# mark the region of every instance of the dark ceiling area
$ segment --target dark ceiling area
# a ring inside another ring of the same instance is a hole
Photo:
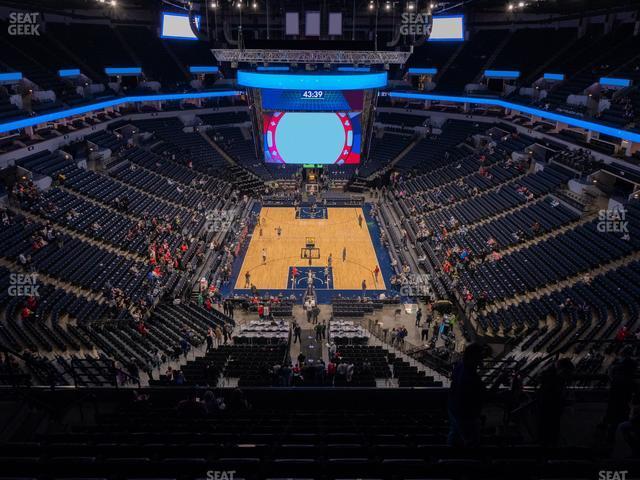
[[[465,0],[447,1],[425,0],[397,0],[392,2],[395,9],[403,10],[407,4],[417,4],[417,10],[422,10],[431,4],[437,5],[434,11],[463,10],[467,13],[502,12],[507,14],[511,3],[515,12],[534,13],[578,14],[595,11],[625,8],[640,8],[640,0],[526,0],[522,2],[518,0]],[[98,0],[16,0],[14,1],[0,1],[0,5],[50,11],[74,9],[75,10],[104,9],[107,16],[113,8],[147,9],[154,11],[165,8],[174,8],[186,3],[186,0],[116,0],[116,6],[112,7],[109,0],[102,2]],[[377,2],[381,5],[389,3],[385,0],[266,0],[244,0],[248,11],[252,10],[251,6],[257,2],[257,13],[264,12],[267,1],[272,12],[291,9],[305,10],[322,8],[352,12],[355,4],[356,11],[366,11],[370,3]],[[218,8],[230,10],[234,8],[236,0],[217,0]],[[193,4],[206,4],[207,0],[192,0]]]

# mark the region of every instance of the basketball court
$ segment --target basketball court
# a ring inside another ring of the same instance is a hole
[[[261,290],[304,290],[310,282],[316,289],[341,290],[361,290],[364,279],[368,290],[385,290],[386,286],[381,272],[375,279],[374,271],[379,263],[362,208],[318,208],[318,212],[302,210],[291,207],[264,207],[260,213],[260,223],[256,226],[236,280],[235,289],[246,290],[246,272],[250,273],[250,284]],[[343,261],[343,249],[346,249],[346,260]],[[266,262],[263,262],[263,253],[266,253]],[[332,258],[331,267],[328,259],[331,254]]]

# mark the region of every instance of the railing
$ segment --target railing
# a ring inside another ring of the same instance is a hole
[[[427,367],[446,377],[450,377],[451,373],[451,366],[453,362],[457,360],[456,355],[452,355],[452,361],[448,362],[430,353],[434,347],[426,345],[417,345],[405,339],[398,341],[392,343],[388,329],[383,328],[372,319],[367,322],[367,329],[371,334],[382,342],[403,353],[410,357],[414,360],[421,363]]]

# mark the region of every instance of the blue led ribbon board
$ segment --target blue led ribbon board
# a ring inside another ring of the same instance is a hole
[[[125,76],[134,76],[141,75],[142,71],[141,67],[106,67],[104,70],[107,75],[114,76],[118,75]]]
[[[438,101],[443,101],[455,103],[468,103],[498,106],[541,117],[546,119],[565,123],[569,125],[594,131],[633,142],[640,143],[640,134],[626,130],[583,120],[549,111],[526,106],[499,99],[492,98],[472,97],[406,92],[389,92],[388,97]]]
[[[22,73],[20,72],[7,72],[3,73],[0,73],[0,82],[7,82],[18,81],[22,79]]]
[[[520,71],[500,70],[485,70],[483,75],[487,78],[510,79],[515,79],[520,77]]]
[[[437,74],[438,70],[437,68],[409,68],[407,72],[411,75],[433,75]]]
[[[218,66],[190,66],[189,69],[190,73],[216,73],[220,70]]]
[[[358,90],[380,88],[387,87],[387,72],[326,74],[310,73],[278,73],[243,71],[237,71],[237,83],[242,86],[265,89],[296,90]]]
[[[631,86],[631,80],[629,79],[617,78],[613,78],[601,77],[599,80],[600,85],[607,86],[627,87]]]
[[[79,69],[60,69],[62,70],[58,70],[58,75],[62,78],[71,77],[75,77],[80,76],[81,73]]]
[[[371,70],[370,67],[350,66],[341,66],[337,68],[337,71],[342,72],[368,72]]]
[[[11,122],[0,124],[0,133],[36,125],[90,112],[96,110],[116,106],[121,104],[142,102],[149,101],[166,101],[210,98],[232,96],[237,96],[244,93],[241,91],[226,90],[224,91],[216,91],[195,93],[144,95],[118,98],[58,111]]]
[[[563,81],[565,79],[565,75],[564,74],[556,73],[544,73],[543,78],[547,80],[559,81]]]
[[[258,71],[288,71],[290,70],[289,66],[282,65],[278,65],[266,66],[262,65],[264,66],[259,66],[255,69]]]

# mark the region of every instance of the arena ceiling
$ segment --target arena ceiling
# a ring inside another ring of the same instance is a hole
[[[421,0],[389,0],[397,8],[403,8],[406,3],[417,3],[419,9],[422,5],[437,4],[439,9],[463,9],[468,13],[481,12],[506,12],[510,3],[516,5],[524,3],[522,11],[532,13],[578,14],[601,10],[607,10],[621,8],[640,9],[640,0],[523,0],[457,0],[453,1]],[[366,10],[372,1],[384,4],[387,0],[258,0],[243,0],[247,5],[257,3],[257,11],[268,1],[271,9],[276,10],[295,9],[306,10],[315,8],[352,10],[355,2],[356,9]],[[86,10],[98,8],[103,8],[108,11],[111,7],[109,0],[0,0],[0,5],[35,9],[58,10]],[[178,5],[189,0],[115,0],[117,8],[125,8],[157,10],[168,4]],[[231,7],[238,0],[216,0],[220,8]],[[190,0],[194,3],[206,3],[206,0]]]

